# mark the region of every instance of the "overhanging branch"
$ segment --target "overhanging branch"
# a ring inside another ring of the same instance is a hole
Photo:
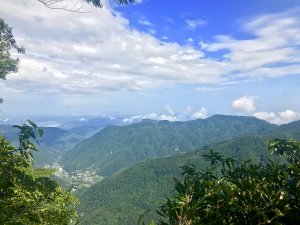
[[[48,8],[51,9],[59,10],[63,10],[71,12],[82,13],[88,13],[92,11],[84,11],[82,5],[78,4],[78,2],[73,2],[71,6],[69,5],[68,4],[66,0],[36,0],[38,1]],[[87,0],[86,2],[90,2],[91,1]],[[98,7],[102,7],[102,3],[101,5]],[[98,0],[97,0],[97,2],[101,2]]]

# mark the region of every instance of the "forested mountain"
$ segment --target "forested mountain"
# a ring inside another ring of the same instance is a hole
[[[71,171],[75,169],[80,169],[84,170],[92,166],[96,169],[98,173],[105,176],[110,175],[122,168],[132,165],[137,162],[150,157],[157,157],[170,156],[177,152],[183,152],[198,149],[204,145],[213,143],[219,141],[247,135],[262,134],[277,127],[264,121],[252,117],[230,116],[216,115],[209,118],[183,122],[156,121],[148,120],[144,120],[140,123],[127,126],[110,126],[97,133],[91,137],[82,141],[62,157],[61,163],[66,170]]]
[[[281,125],[266,134],[266,135],[270,135],[280,137],[282,138],[291,137],[295,139],[300,140],[300,134],[299,129],[300,125],[300,121],[295,121],[290,123]]]
[[[206,164],[203,159],[202,154],[211,148],[227,156],[233,156],[238,159],[242,160],[251,159],[254,163],[262,162],[270,158],[275,159],[267,149],[267,139],[263,137],[240,137],[232,140],[224,141],[210,145],[205,146],[199,150],[183,154],[179,153],[171,157],[161,158],[154,158],[148,159],[113,175],[96,184],[79,195],[81,202],[79,206],[79,211],[84,214],[81,224],[126,225],[136,224],[139,218],[147,209],[154,209],[145,215],[145,219],[158,217],[154,210],[166,200],[165,196],[171,196],[173,187],[173,176],[180,177],[180,167],[189,163],[196,165],[199,168],[203,168]]]
[[[193,164],[202,169],[206,164],[203,159],[202,154],[209,149],[213,149],[221,153],[226,156],[232,156],[239,161],[251,159],[253,163],[265,162],[269,159],[280,160],[271,154],[267,149],[268,140],[273,137],[290,138],[299,139],[300,131],[299,122],[296,122],[280,126],[272,125],[254,118],[223,116],[218,115],[204,120],[198,120],[185,122],[147,121],[127,127],[122,127],[121,129],[129,130],[136,135],[135,140],[140,140],[140,147],[143,148],[143,137],[150,134],[153,136],[148,136],[148,143],[153,140],[153,146],[158,139],[173,140],[172,150],[176,147],[181,150],[169,153],[174,156],[164,157],[160,155],[153,155],[161,158],[149,158],[130,167],[122,170],[106,178],[102,181],[97,183],[87,190],[78,193],[81,202],[79,206],[79,210],[84,216],[80,224],[92,224],[125,225],[136,224],[140,216],[149,209],[153,209],[144,216],[146,221],[157,216],[154,210],[166,201],[165,196],[171,196],[174,185],[173,182],[173,176],[180,177],[180,167],[187,164]],[[117,135],[118,127],[109,127],[106,132],[111,132],[110,129],[114,130]],[[84,141],[91,141],[95,137],[103,138],[100,132],[92,138]],[[177,145],[184,142],[187,148]],[[145,133],[149,126],[152,132]],[[188,152],[191,148],[200,150]],[[120,141],[121,137],[115,138],[114,141]],[[163,146],[160,141],[158,146]],[[202,147],[196,147],[197,143]],[[180,141],[176,142],[178,137]],[[134,131],[130,129],[134,127]],[[159,135],[163,136],[159,139]]]

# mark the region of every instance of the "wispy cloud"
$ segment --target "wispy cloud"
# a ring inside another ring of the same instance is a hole
[[[203,93],[214,92],[218,92],[224,89],[225,88],[219,87],[198,87],[194,89],[196,90],[195,91]]]
[[[210,43],[205,49],[209,51],[214,51],[225,50],[229,53],[223,54],[224,62],[231,71],[231,77],[233,80],[237,78],[252,79],[257,79],[267,77],[275,77],[287,75],[300,74],[300,51],[299,47],[300,43],[300,21],[299,16],[300,8],[295,9],[282,13],[265,15],[255,18],[242,26],[244,31],[254,36],[253,38],[240,40],[229,36],[224,35],[216,36],[216,43]]]
[[[207,25],[207,21],[206,21],[202,19],[188,19],[184,21],[187,26],[188,29],[193,30],[193,31],[197,29],[198,27]]]
[[[145,19],[138,19],[138,23],[146,26],[153,26],[153,24],[149,21]]]
[[[135,4],[139,4],[143,2],[145,0],[135,0],[134,2]]]

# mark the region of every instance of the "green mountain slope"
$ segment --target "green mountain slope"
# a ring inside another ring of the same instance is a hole
[[[281,137],[283,138],[288,137],[293,138],[299,140],[300,140],[300,129],[299,131],[300,125],[300,121],[294,121],[296,122],[287,123],[289,124],[284,124],[275,129],[271,130],[273,131],[269,133],[269,135]]]
[[[99,174],[106,176],[112,174],[118,170],[150,157],[157,157],[170,156],[177,152],[181,152],[187,150],[194,150],[204,145],[241,136],[265,133],[268,130],[274,129],[278,127],[253,117],[226,116],[216,115],[204,120],[196,120],[184,122],[155,121],[145,120],[140,123],[124,127],[111,126],[106,128],[89,138],[82,141],[62,157],[61,163],[67,171],[71,171],[77,169],[86,169],[92,166],[97,170]]]
[[[180,167],[188,163],[191,163],[203,168],[206,164],[201,156],[207,149],[212,148],[228,156],[233,156],[239,159],[251,159],[257,163],[265,160],[269,158],[273,158],[267,150],[267,139],[263,137],[240,137],[235,139],[206,146],[200,150],[183,154],[178,154],[171,157],[163,158],[154,158],[148,159],[113,175],[96,184],[79,195],[81,202],[79,206],[80,213],[84,213],[83,221],[79,224],[128,225],[137,224],[138,218],[148,209],[154,209],[161,205],[165,200],[165,196],[170,196],[173,188],[173,176],[180,177]],[[153,210],[144,218],[154,218],[157,216]]]

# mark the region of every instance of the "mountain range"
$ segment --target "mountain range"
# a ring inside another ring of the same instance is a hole
[[[216,115],[205,119],[201,119],[183,122],[156,121],[150,120],[144,120],[139,123],[126,126],[108,126],[99,132],[77,144],[73,149],[62,156],[60,163],[68,171],[72,171],[76,169],[83,170],[93,167],[99,175],[108,176],[123,168],[127,167],[150,157],[161,157],[170,156],[178,152],[185,152],[195,150],[205,145],[224,140],[247,135],[252,135],[265,134],[278,127],[265,121],[257,119],[253,117],[231,116]]]
[[[250,117],[223,116],[217,115],[205,120],[197,120],[184,122],[151,121],[147,120],[127,127],[109,127],[75,146],[73,150],[66,153],[64,157],[80,147],[85,142],[94,144],[95,150],[97,145],[97,139],[99,145],[103,144],[104,137],[108,137],[109,142],[104,142],[106,147],[111,147],[108,152],[117,144],[122,147],[121,141],[127,145],[119,156],[126,155],[130,146],[139,146],[139,148],[132,148],[130,156],[151,147],[151,154],[147,159],[133,162],[134,165],[122,167],[120,164],[111,175],[85,190],[81,190],[77,193],[80,199],[79,212],[83,215],[80,224],[126,225],[137,224],[139,217],[145,213],[144,220],[148,225],[150,220],[159,217],[155,211],[165,201],[167,197],[172,195],[173,186],[173,177],[180,178],[180,167],[187,164],[192,164],[202,169],[207,165],[202,156],[208,149],[213,149],[226,156],[232,156],[239,161],[250,160],[254,163],[264,163],[269,159],[285,161],[270,154],[267,148],[268,141],[272,138],[289,138],[300,139],[300,121],[278,126]],[[96,153],[94,161],[103,160]],[[139,143],[133,143],[136,139]],[[138,159],[128,157],[126,159]],[[143,145],[145,142],[147,148]]]

